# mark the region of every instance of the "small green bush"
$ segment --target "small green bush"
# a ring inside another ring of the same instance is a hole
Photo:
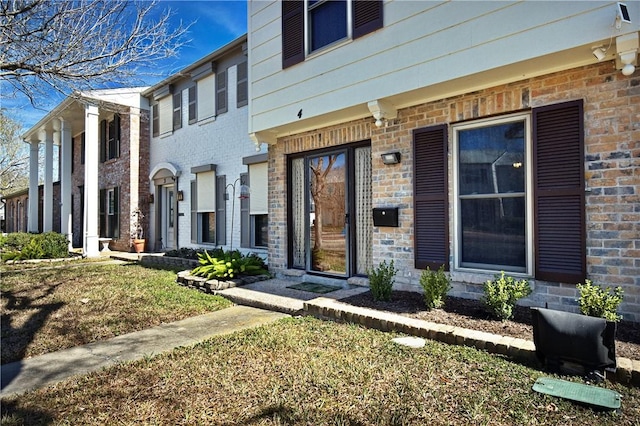
[[[392,288],[395,281],[395,276],[398,271],[394,266],[394,262],[392,259],[388,265],[384,259],[377,268],[371,269],[368,272],[370,286],[370,290],[375,301],[387,301],[391,299]]]
[[[613,290],[609,287],[603,288],[597,285],[593,285],[590,280],[585,280],[585,284],[579,284],[576,286],[580,295],[578,301],[579,307],[582,314],[589,316],[604,318],[608,321],[617,322],[621,320],[622,316],[617,314],[617,310],[623,299],[623,292],[621,287],[618,287]]]
[[[13,260],[40,259],[65,258],[69,256],[67,236],[53,232],[48,232],[43,234],[13,233],[7,235],[1,248],[3,252],[2,257],[2,261]]]
[[[506,276],[503,270],[500,275],[495,275],[493,280],[489,280],[483,285],[484,295],[481,300],[485,305],[490,313],[501,320],[506,320],[512,317],[513,313],[513,308],[518,300],[531,294],[531,289],[527,280],[516,280],[510,276]]]
[[[208,279],[219,278],[232,278],[244,275],[257,275],[268,274],[264,260],[255,254],[244,255],[237,250],[229,251],[224,251],[221,249],[214,249],[211,254],[206,250],[202,253],[198,254],[199,265],[190,272],[194,275],[204,277]]]
[[[424,298],[427,309],[441,308],[444,304],[444,300],[447,292],[451,289],[450,279],[444,271],[444,264],[436,271],[432,271],[429,267],[421,273],[420,283],[424,291]]]

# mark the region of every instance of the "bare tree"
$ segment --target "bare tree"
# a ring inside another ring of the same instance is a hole
[[[35,107],[39,97],[48,98],[52,88],[65,96],[70,96],[75,92],[97,88],[129,86],[143,74],[155,68],[158,59],[175,56],[179,47],[188,41],[184,39],[188,27],[182,24],[172,29],[170,23],[171,11],[167,9],[155,18],[156,1],[73,0],[0,0],[0,83],[2,87],[2,97],[24,94]]]
[[[0,195],[6,195],[18,190],[28,187],[29,177],[29,151],[28,146],[20,139],[21,125],[9,118],[0,109]]]
[[[311,195],[313,199],[315,208],[314,239],[314,245],[313,250],[316,251],[321,249],[323,245],[323,215],[325,208],[324,204],[326,200],[325,188],[327,184],[327,177],[331,171],[337,159],[337,155],[329,155],[326,169],[324,166],[324,161],[325,157],[320,157],[310,162],[310,169],[312,173],[312,178],[310,188]]]

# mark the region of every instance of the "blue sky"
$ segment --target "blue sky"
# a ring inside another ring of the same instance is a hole
[[[238,37],[246,32],[247,25],[247,5],[245,0],[161,0],[157,9],[162,10],[168,7],[174,12],[173,23],[177,26],[181,21],[186,24],[192,23],[187,36],[189,43],[182,48],[177,57],[171,58],[159,63],[155,71],[158,75],[145,77],[145,83],[151,85],[178,71]],[[51,104],[45,105],[43,109],[37,109],[31,106],[27,99],[2,99],[2,106],[10,117],[18,122],[27,130],[40,120],[46,113],[57,105],[62,99],[58,97],[52,99]]]

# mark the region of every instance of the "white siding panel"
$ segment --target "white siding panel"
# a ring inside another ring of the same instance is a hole
[[[215,116],[215,73],[202,79],[197,82],[197,117],[199,121]]]
[[[362,39],[344,44],[337,48],[308,58],[305,62],[281,71],[280,56],[272,52],[281,49],[280,39],[260,46],[255,55],[272,58],[252,67],[252,103],[251,132],[293,123],[299,119],[291,111],[303,108],[305,118],[362,105],[371,100],[404,93],[495,69],[607,39],[610,35],[615,9],[611,3],[595,2],[555,2],[551,8],[539,2],[450,2],[435,5],[431,2],[410,2],[396,1],[385,3],[385,28]],[[590,50],[585,49],[584,60],[592,60]]]

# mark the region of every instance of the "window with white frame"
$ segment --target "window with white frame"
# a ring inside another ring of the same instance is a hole
[[[215,170],[210,170],[197,173],[196,182],[196,194],[198,222],[198,242],[216,244],[216,175]]]
[[[454,209],[456,266],[462,268],[531,273],[532,230],[532,217],[528,154],[530,143],[530,120],[527,114],[496,119],[484,120],[453,126],[455,161],[454,159],[455,197]]]

